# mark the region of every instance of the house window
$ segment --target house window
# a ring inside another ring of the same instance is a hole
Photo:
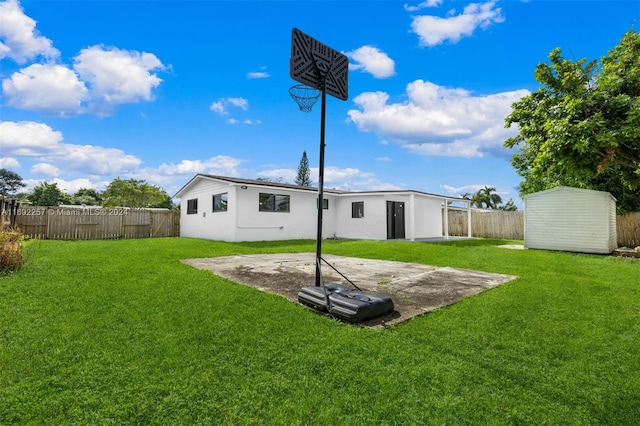
[[[328,210],[329,208],[329,200],[327,199],[323,199],[323,210]],[[316,207],[318,204],[318,202],[316,198]]]
[[[228,193],[224,193],[220,194],[217,194],[213,196],[213,212],[220,212],[227,211],[228,205]]]
[[[261,193],[259,195],[259,211],[266,212],[290,212],[290,196],[288,195]]]
[[[197,214],[198,208],[198,199],[191,199],[187,201],[187,214]]]
[[[353,202],[352,205],[352,218],[363,218],[364,216],[364,202]]]

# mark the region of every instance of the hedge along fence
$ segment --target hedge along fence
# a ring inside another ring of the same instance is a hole
[[[55,207],[25,206],[19,208],[14,212],[17,226],[23,234],[32,238],[70,240],[103,239],[136,238],[168,237],[179,236],[180,222],[180,212],[166,209],[156,209],[85,207],[76,206]]]
[[[524,240],[524,212],[520,211],[482,210],[472,210],[471,214],[472,232],[473,237]],[[640,246],[640,211],[617,216],[616,220],[617,228],[618,247],[633,247]],[[449,209],[449,236],[467,236],[467,211]]]

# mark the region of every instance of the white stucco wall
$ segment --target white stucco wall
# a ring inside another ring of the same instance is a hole
[[[338,207],[336,211],[336,238],[356,239],[387,240],[387,224],[386,201],[404,201],[399,197],[393,197],[393,199],[389,199],[383,195],[377,194],[341,194],[338,200]],[[364,217],[360,218],[352,218],[352,202],[364,202]]]
[[[181,236],[226,241],[253,241],[299,239],[315,239],[317,232],[317,192],[311,191],[243,185],[204,178],[195,181],[181,196]],[[290,212],[259,212],[259,193],[290,195]],[[334,194],[325,193],[323,197],[329,201],[329,209],[323,210],[323,238],[334,237],[335,211],[336,202]],[[227,193],[228,199],[228,209],[224,212],[213,212],[213,195]],[[198,214],[187,214],[188,200],[198,198]]]
[[[181,199],[181,236],[188,237],[209,239],[227,241],[233,241],[235,237],[235,228],[234,213],[236,209],[235,187],[225,183],[202,179],[197,181]],[[220,194],[226,192],[228,195],[228,211],[224,212],[213,212],[213,195]],[[187,214],[187,208],[188,200],[198,198],[198,210],[197,214]]]
[[[236,241],[252,241],[298,239],[315,239],[317,232],[317,191],[292,190],[279,188],[249,187],[245,189],[237,189],[241,192],[238,199]],[[259,193],[270,193],[290,196],[290,212],[259,212]],[[334,217],[332,213],[335,203],[333,195],[324,193],[324,198],[329,200],[329,209],[323,211],[323,238],[332,237],[334,233],[333,225]]]
[[[442,199],[416,195],[415,198],[415,238],[433,238],[443,236],[443,226],[442,203]]]
[[[317,231],[317,190],[311,190],[255,184],[244,184],[206,176],[197,176],[180,191],[181,207],[181,236],[227,241],[254,241],[300,239],[315,239]],[[323,193],[329,204],[329,208],[323,211],[323,238],[332,238],[387,240],[387,201],[404,202],[405,239],[442,237],[442,198],[414,192],[395,191],[378,193]],[[259,193],[290,195],[290,212],[259,212]],[[228,207],[226,212],[213,212],[213,195],[227,193]],[[352,218],[352,202],[364,202],[364,218]],[[188,200],[198,198],[198,214],[187,214]]]
[[[559,187],[524,196],[525,213],[524,240],[525,247],[541,249],[604,254],[609,253],[617,247],[617,240],[615,220],[615,200],[609,193],[605,192],[566,187]]]

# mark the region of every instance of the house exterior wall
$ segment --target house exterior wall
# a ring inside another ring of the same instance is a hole
[[[181,197],[181,236],[226,241],[251,241],[301,239],[315,239],[317,232],[317,192],[279,188],[241,185],[200,178]],[[289,212],[265,212],[259,210],[259,193],[277,194],[290,196]],[[323,210],[323,238],[334,237],[335,209],[335,196],[325,193],[323,197],[329,201],[329,209]],[[228,201],[227,211],[213,212],[213,195],[227,193]],[[190,199],[198,199],[198,210],[196,214],[187,214],[187,204]]]
[[[298,239],[315,239],[317,232],[317,191],[293,187],[254,183],[250,181],[203,175],[197,175],[177,195],[181,200],[181,236],[226,241],[256,241]],[[323,238],[387,240],[387,201],[404,202],[404,230],[406,239],[442,237],[442,197],[408,191],[399,191],[360,193],[338,193],[329,191],[324,193],[324,199],[328,200],[329,208],[323,210]],[[289,212],[259,211],[260,193],[288,195],[290,199]],[[213,196],[226,193],[228,202],[226,211],[213,211]],[[352,206],[353,202],[362,202],[364,206],[364,217],[352,218]],[[197,214],[187,214],[188,201],[198,199]]]
[[[315,239],[317,232],[317,191],[292,190],[280,188],[260,187],[250,187],[246,189],[237,189],[239,196],[237,202],[238,206],[237,210],[236,235],[236,241],[252,241],[298,239]],[[289,212],[267,212],[259,211],[259,193],[266,193],[290,196],[290,207]],[[329,200],[329,209],[323,211],[323,238],[332,237],[334,233],[333,225],[334,221],[332,212],[335,202],[333,195],[324,193],[324,199]]]
[[[227,183],[212,181],[203,179],[196,182],[194,184],[181,200],[181,236],[186,237],[200,238],[227,241],[233,241],[235,237],[234,229],[235,231],[234,213],[236,209],[236,205],[235,188]],[[228,192],[228,211],[224,212],[213,212],[213,195],[219,194]],[[187,202],[192,199],[198,199],[198,208],[196,214],[187,214]]]
[[[405,234],[407,239],[442,237],[442,214],[441,199],[429,197],[418,194],[364,194],[343,194],[339,196],[338,202],[339,206],[336,212],[336,238],[387,240],[387,214],[386,205],[387,201],[405,202]],[[352,218],[352,202],[364,201],[364,218]]]
[[[382,240],[386,240],[386,201],[383,195],[363,194],[344,194],[339,197],[338,204],[336,211],[336,218],[335,235],[337,238]],[[364,216],[361,218],[352,218],[352,204],[355,202],[364,202]]]
[[[525,216],[525,247],[531,248],[577,252],[606,254],[614,250],[617,245],[615,209],[615,199],[608,193],[604,192],[565,187],[559,187],[524,196]]]
[[[415,195],[415,238],[431,238],[443,236],[443,224],[442,201],[439,199]]]

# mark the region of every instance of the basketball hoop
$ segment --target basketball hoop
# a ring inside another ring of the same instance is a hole
[[[292,86],[289,90],[291,96],[298,105],[300,110],[304,112],[311,112],[313,106],[317,101],[320,95],[320,91],[311,87],[301,84]]]

